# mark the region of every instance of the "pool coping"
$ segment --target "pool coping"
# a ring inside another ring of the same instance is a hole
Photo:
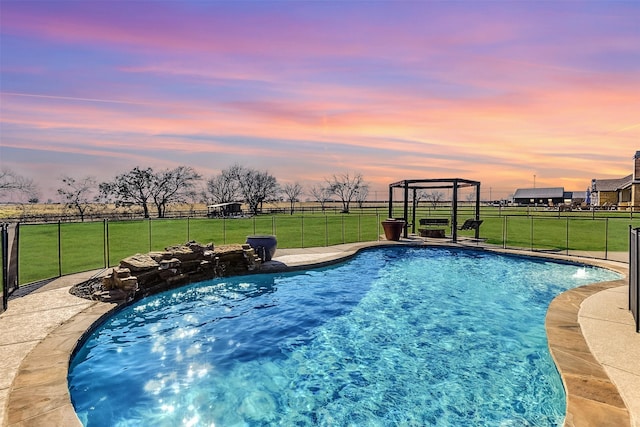
[[[443,246],[483,250],[526,257],[539,257],[598,266],[615,270],[625,275],[625,279],[588,285],[566,291],[555,298],[549,306],[545,323],[550,351],[563,381],[567,396],[567,409],[565,426],[632,426],[632,416],[616,385],[611,380],[605,369],[593,354],[580,325],[580,307],[585,300],[603,291],[627,285],[628,267],[623,263],[558,255],[502,249],[485,245],[467,245],[421,239],[411,239],[398,242],[381,241],[302,249],[279,249],[277,257],[261,271],[272,272],[318,267],[344,261],[364,249],[377,246],[400,245]],[[117,307],[117,305],[64,297],[72,308],[66,318],[57,320],[58,324],[41,339],[37,341],[17,368],[6,398],[2,425],[7,427],[64,425],[69,426],[81,426],[70,399],[67,380],[69,360],[77,344],[89,330]],[[67,290],[72,285],[65,283],[55,291]],[[42,318],[37,311],[31,318],[32,322]]]

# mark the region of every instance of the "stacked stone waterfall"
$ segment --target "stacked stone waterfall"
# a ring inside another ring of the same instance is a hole
[[[121,303],[186,284],[218,277],[250,273],[259,269],[262,260],[248,244],[234,244],[215,247],[212,243],[205,245],[194,242],[189,242],[184,245],[168,247],[164,251],[133,255],[120,261],[119,266],[113,268],[110,274],[103,278],[102,289],[93,293],[92,298],[99,301]]]

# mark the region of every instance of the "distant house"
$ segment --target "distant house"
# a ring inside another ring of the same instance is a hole
[[[553,206],[565,203],[565,192],[563,187],[553,187],[551,188],[529,188],[517,189],[513,197],[514,203],[521,205],[528,205],[537,206],[541,205],[546,206]]]
[[[614,208],[628,210],[640,211],[640,151],[636,151],[634,158],[634,166],[633,173],[622,178],[614,179],[592,179],[591,188],[591,202],[593,206]]]
[[[633,181],[633,175],[629,175],[625,177],[617,179],[593,179],[591,188],[592,190],[592,198],[594,206],[621,206],[631,201],[631,189]]]

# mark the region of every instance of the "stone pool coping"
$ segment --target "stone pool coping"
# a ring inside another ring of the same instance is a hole
[[[633,333],[633,320],[629,312],[621,309],[627,283],[625,279],[576,288],[559,295],[550,305],[546,321],[549,346],[567,391],[567,409],[566,426],[637,426],[640,418],[640,394],[637,389],[640,382],[640,367],[635,367],[640,357],[640,334]],[[115,305],[85,300],[72,296],[68,291],[72,285],[106,272],[102,270],[59,278],[27,296],[11,300],[8,311],[0,315],[0,357],[3,361],[0,371],[0,418],[3,426],[81,426],[71,403],[67,381],[69,359],[78,342],[92,325],[114,309]],[[267,271],[308,268],[334,263],[350,257],[366,247],[400,244],[425,245],[424,239],[403,240],[397,243],[381,241],[302,249],[280,249],[272,262],[265,264]],[[529,256],[535,255],[562,260],[569,260],[616,270],[627,276],[628,268],[624,263],[500,249],[474,243],[472,248]],[[426,245],[466,246],[429,240]]]

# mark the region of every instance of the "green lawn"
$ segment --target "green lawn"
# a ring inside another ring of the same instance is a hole
[[[234,219],[160,219],[111,222],[98,222],[26,225],[20,225],[19,258],[19,283],[23,284],[67,274],[115,265],[123,258],[134,254],[163,249],[168,246],[182,244],[190,240],[215,244],[244,243],[249,234],[275,234],[280,248],[316,247],[363,241],[375,241],[382,232],[380,221],[387,217],[388,212],[380,208],[374,214],[371,210],[360,213],[356,210],[350,214],[283,214]],[[640,219],[630,219],[628,215],[605,215],[594,218],[591,212],[572,212],[559,214],[553,211],[529,212],[536,214],[528,217],[526,208],[508,211],[509,215],[496,208],[483,208],[480,216],[484,220],[479,235],[489,243],[516,248],[547,250],[628,251],[629,224],[640,228]],[[416,220],[427,216],[449,218],[449,209],[431,209],[422,205],[416,212]],[[461,209],[458,218],[459,225],[467,218],[473,217],[474,210]],[[472,236],[474,231],[459,231],[459,236]],[[401,209],[394,209],[393,217],[403,216]]]

